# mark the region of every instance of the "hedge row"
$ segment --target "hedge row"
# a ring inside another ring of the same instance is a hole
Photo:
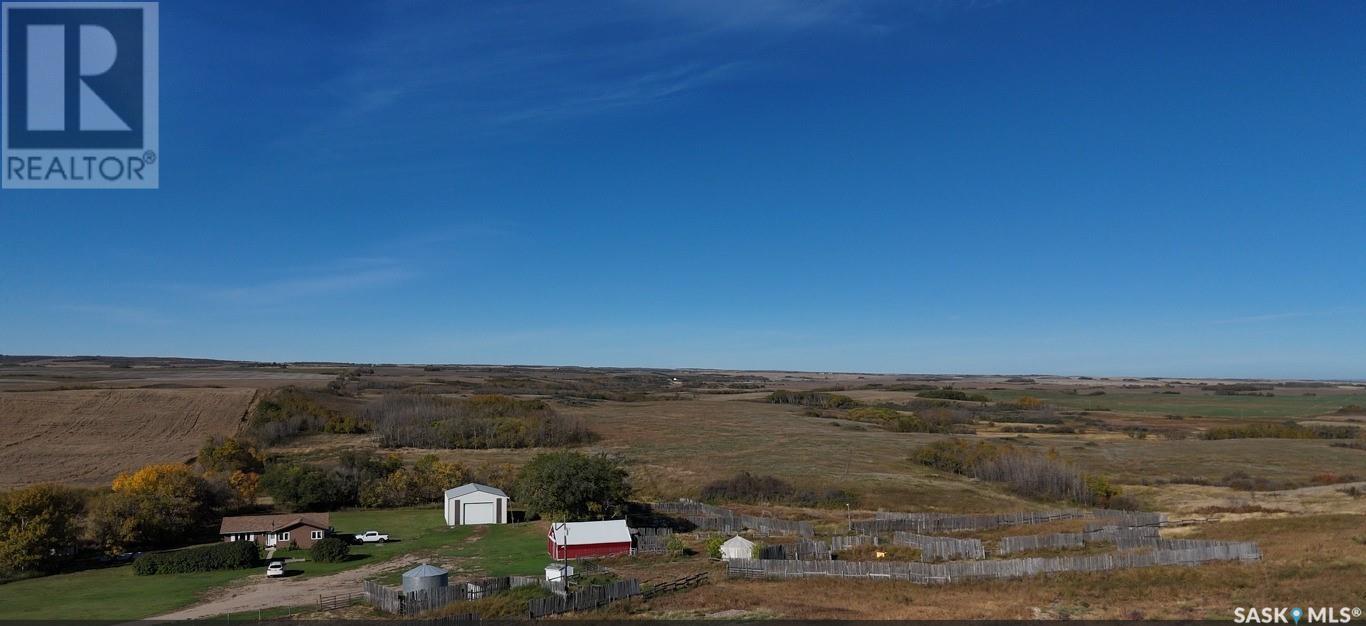
[[[139,556],[134,562],[134,570],[137,575],[171,574],[245,568],[255,566],[259,559],[259,549],[254,542],[240,541],[222,543],[167,552],[149,553]]]

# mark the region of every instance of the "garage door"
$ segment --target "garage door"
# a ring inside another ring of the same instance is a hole
[[[495,504],[491,503],[468,503],[464,504],[464,512],[462,519],[465,524],[488,524],[495,523]]]

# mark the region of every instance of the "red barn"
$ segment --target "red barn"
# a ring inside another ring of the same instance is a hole
[[[556,560],[601,557],[630,554],[632,550],[632,538],[625,520],[610,520],[606,521],[553,523],[547,537],[549,554]]]

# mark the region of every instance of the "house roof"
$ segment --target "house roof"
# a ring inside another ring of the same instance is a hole
[[[497,488],[477,483],[468,483],[464,485],[446,490],[445,495],[446,499],[457,498],[478,491],[502,497],[508,497],[506,493]]]
[[[752,549],[755,544],[751,541],[743,537],[737,535],[726,541],[722,545],[722,547],[739,547]]]
[[[447,574],[447,571],[438,567],[424,563],[402,574],[402,578],[413,578],[444,575]]]
[[[225,517],[221,521],[219,534],[230,534],[264,532],[283,530],[301,525],[305,525],[319,529],[326,530],[331,528],[330,513],[291,513],[287,514]]]
[[[557,545],[582,545],[606,543],[629,543],[633,540],[625,520],[615,520],[584,522],[552,523],[549,535]]]

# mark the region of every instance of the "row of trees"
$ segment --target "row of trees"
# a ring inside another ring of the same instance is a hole
[[[405,394],[387,394],[365,406],[361,413],[361,419],[372,426],[384,445],[390,447],[456,448],[474,449],[495,448],[549,447],[573,445],[593,441],[597,437],[577,420],[561,416],[542,400],[523,400],[501,395],[482,395],[458,399],[427,395]]]
[[[619,461],[603,455],[587,455],[575,452],[551,452],[537,455],[518,471],[506,466],[491,467],[478,475],[461,463],[442,461],[433,455],[424,456],[411,466],[406,466],[395,456],[380,456],[362,452],[343,455],[339,466],[331,469],[306,464],[286,463],[269,465],[260,484],[278,503],[296,510],[330,510],[347,506],[390,507],[430,504],[441,501],[444,490],[474,480],[501,486],[531,514],[563,520],[605,519],[622,515],[631,492],[628,474]]]
[[[83,490],[54,485],[37,485],[0,494],[0,569],[17,572],[57,569],[73,556],[78,545],[86,544],[111,553],[184,544],[204,537],[220,513],[236,499],[236,493],[228,482],[203,475],[190,466],[177,464],[153,464],[118,476],[107,490]]]

